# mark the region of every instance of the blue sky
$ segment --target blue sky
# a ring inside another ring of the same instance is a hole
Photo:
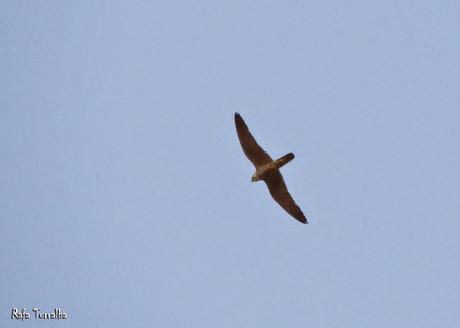
[[[421,1],[287,1],[190,2],[186,1],[3,1],[0,5],[0,217],[0,326],[47,326],[52,323],[31,319],[21,324],[10,319],[11,308],[63,309],[70,317],[55,324],[61,327],[319,327],[457,327],[460,320],[460,238],[460,82],[459,1]],[[253,168],[240,149],[233,123],[233,112],[240,112],[260,144],[275,158],[294,151],[297,158],[282,169],[291,192],[311,223],[303,226],[280,209],[262,183],[250,183]]]

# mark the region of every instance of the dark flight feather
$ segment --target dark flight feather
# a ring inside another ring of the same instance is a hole
[[[242,147],[243,151],[247,157],[253,164],[256,167],[273,161],[271,157],[265,152],[263,148],[258,145],[241,116],[236,112],[234,117],[235,121],[235,124],[239,140]]]
[[[303,223],[308,223],[306,218],[300,207],[296,204],[294,200],[288,191],[287,187],[281,174],[279,170],[272,175],[264,179],[264,181],[266,184],[273,199],[285,210],[292,216],[299,221]]]

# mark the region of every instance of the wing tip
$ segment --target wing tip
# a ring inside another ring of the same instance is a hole
[[[295,213],[297,214],[292,216],[297,219],[300,222],[304,224],[308,224],[308,221],[301,209],[298,206],[298,213]]]
[[[302,217],[296,218],[298,221],[304,224],[308,224],[308,220],[307,219],[303,214]]]
[[[241,115],[237,112],[235,112],[234,116],[235,124],[238,126],[236,127],[240,126],[245,127],[247,130],[247,126]]]
[[[237,112],[235,112],[234,116],[235,122],[243,122],[244,124],[244,121],[241,115]]]

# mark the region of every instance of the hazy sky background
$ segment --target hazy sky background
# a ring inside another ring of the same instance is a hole
[[[334,1],[163,1],[1,1],[0,6],[0,327],[7,327],[334,327],[458,327],[460,320],[460,5],[458,1]],[[311,222],[301,225],[273,202],[263,183],[250,183],[253,168],[240,149],[233,122],[234,111],[240,112],[260,143],[274,158],[293,151],[297,158],[282,170],[292,194]],[[70,317],[57,323],[31,320],[22,323],[10,320],[11,307],[62,309]]]

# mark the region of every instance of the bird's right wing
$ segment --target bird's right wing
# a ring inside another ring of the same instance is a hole
[[[285,210],[292,216],[299,221],[303,223],[308,223],[306,218],[304,214],[300,208],[295,202],[292,197],[289,193],[287,187],[281,174],[278,170],[276,173],[269,177],[265,178],[264,182],[265,181],[268,187],[270,193],[273,199]]]
[[[255,167],[271,162],[272,158],[265,152],[263,148],[259,146],[254,138],[251,134],[249,130],[242,117],[237,113],[235,113],[235,124],[239,140],[243,150],[248,159],[252,162]]]

